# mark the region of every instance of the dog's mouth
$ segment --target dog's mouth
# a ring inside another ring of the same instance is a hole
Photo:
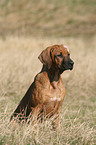
[[[70,59],[67,59],[69,60],[65,63],[63,65],[66,70],[69,70],[67,69],[72,70],[73,68],[74,62]]]
[[[72,70],[73,68],[74,63],[71,59],[71,61],[68,61],[62,64],[61,68],[60,66],[59,68],[62,72],[66,70]]]
[[[65,65],[60,68],[60,69],[64,71],[67,70],[72,70],[73,68],[73,66],[69,65]]]
[[[70,68],[68,69],[72,70],[73,69],[73,65],[68,67]]]

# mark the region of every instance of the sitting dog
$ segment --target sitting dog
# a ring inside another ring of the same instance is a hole
[[[42,62],[43,66],[41,72],[37,74],[34,80],[34,81],[29,88],[25,95],[22,99],[14,112],[11,117],[11,119],[16,117],[17,115],[19,119],[20,120],[24,119],[26,120],[31,114],[31,116],[35,116],[35,121],[41,120],[52,117],[52,123],[54,128],[56,128],[58,125],[60,118],[60,114],[62,105],[65,95],[65,90],[64,85],[62,80],[61,75],[65,70],[72,70],[74,62],[70,59],[70,55],[68,47],[64,45],[54,45],[52,46],[51,46],[42,51],[38,58]]]

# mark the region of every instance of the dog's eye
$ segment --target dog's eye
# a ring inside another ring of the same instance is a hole
[[[68,53],[68,56],[70,56],[70,53]]]
[[[62,52],[56,56],[61,57],[62,57]]]

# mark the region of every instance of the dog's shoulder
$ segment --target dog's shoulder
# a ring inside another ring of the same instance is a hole
[[[34,80],[34,83],[44,87],[48,87],[46,86],[50,84],[50,83],[48,75],[46,71],[45,72],[41,72],[37,74]]]

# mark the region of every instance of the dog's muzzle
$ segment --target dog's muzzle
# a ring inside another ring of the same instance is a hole
[[[68,65],[70,70],[74,69],[73,68],[74,62],[70,59],[69,58]]]
[[[68,69],[72,70],[73,68],[74,62],[69,58],[67,58],[65,62],[64,60],[62,63],[62,67],[64,70],[68,70]]]

